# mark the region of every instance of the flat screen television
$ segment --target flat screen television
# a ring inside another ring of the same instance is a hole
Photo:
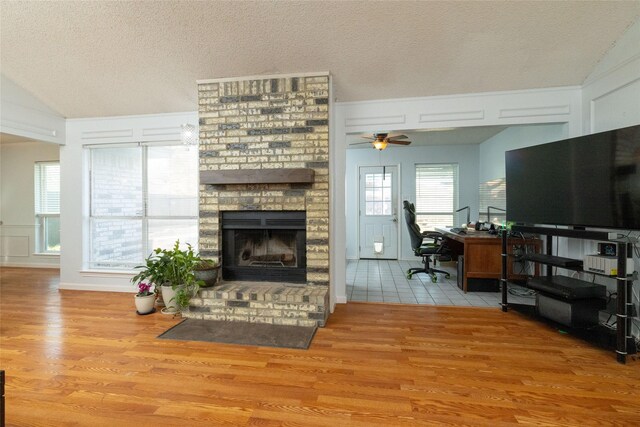
[[[640,230],[640,125],[628,127],[510,151],[506,151],[506,193],[507,221],[524,224],[542,224],[626,230]]]

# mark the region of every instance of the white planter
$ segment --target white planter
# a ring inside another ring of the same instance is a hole
[[[156,295],[152,294],[147,296],[135,296],[135,302],[137,313],[142,315],[150,313],[154,310],[155,296]]]
[[[171,285],[162,285],[161,287],[162,297],[164,301],[165,306],[166,307],[162,309],[162,313],[169,314],[174,314],[178,312],[177,305],[175,299],[174,300],[175,295],[175,291]]]

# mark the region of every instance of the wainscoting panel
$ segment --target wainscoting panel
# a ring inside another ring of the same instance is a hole
[[[29,236],[0,236],[0,256],[7,257],[29,257]]]

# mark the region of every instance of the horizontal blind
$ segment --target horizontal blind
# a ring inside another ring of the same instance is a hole
[[[458,164],[418,164],[416,167],[416,212],[425,214],[436,213],[452,213],[457,209],[458,191]]]
[[[35,210],[36,215],[53,214],[60,214],[60,167],[59,162],[37,162],[35,165]]]
[[[506,209],[506,182],[505,178],[498,178],[500,179],[491,180],[480,184],[479,191],[479,218],[486,220],[487,211],[487,207],[490,206],[502,209]],[[506,217],[505,211],[493,210],[491,212],[492,217],[496,217],[502,219]]]
[[[183,248],[187,242],[198,248],[198,148],[176,144],[156,143],[129,143],[85,146],[89,153],[90,177],[90,238],[87,264],[89,268],[128,269],[140,264],[155,247],[171,248],[177,239]]]

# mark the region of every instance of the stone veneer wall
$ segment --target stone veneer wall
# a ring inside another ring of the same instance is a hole
[[[200,185],[200,232],[199,249],[203,256],[217,258],[221,256],[220,212],[248,210],[283,210],[306,211],[306,230],[307,284],[329,286],[329,75],[306,76],[229,81],[229,79],[198,82],[199,105],[200,171],[305,168],[315,169],[315,181],[311,184],[264,184]]]

